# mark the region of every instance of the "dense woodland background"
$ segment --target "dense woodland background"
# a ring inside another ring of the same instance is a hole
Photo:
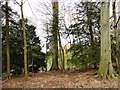
[[[11,80],[15,77],[19,77],[19,75],[23,75],[25,78],[29,78],[33,73],[46,73],[46,74],[50,71],[55,71],[51,73],[55,73],[58,71],[63,73],[77,70],[79,72],[87,70],[95,70],[95,72],[91,74],[96,78],[111,79],[111,78],[118,77],[119,73],[120,48],[119,43],[119,37],[118,26],[120,17],[117,9],[117,5],[116,0],[109,1],[101,0],[103,2],[93,2],[89,0],[88,2],[79,2],[75,3],[74,12],[69,15],[72,15],[69,27],[65,19],[65,15],[59,11],[59,0],[51,0],[51,7],[44,5],[44,7],[47,7],[48,13],[41,13],[47,16],[51,17],[44,22],[44,30],[46,33],[47,37],[45,37],[46,41],[46,52],[42,52],[42,48],[41,41],[37,35],[35,30],[37,30],[35,26],[29,23],[29,18],[24,18],[24,13],[23,9],[24,1],[22,0],[20,4],[15,0],[12,1],[20,7],[21,13],[20,15],[9,6],[9,1],[5,0],[1,2],[2,6],[2,16],[1,20],[2,24],[2,77],[3,81],[7,79],[7,80]],[[62,45],[62,38],[69,40],[67,45]],[[52,8],[52,12],[50,14],[49,12]]]

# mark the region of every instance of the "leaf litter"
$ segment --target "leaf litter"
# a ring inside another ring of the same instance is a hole
[[[23,78],[25,77],[21,75],[21,76],[13,78],[13,79],[5,81],[2,81],[2,87],[5,88],[118,88],[118,78],[116,79],[107,80],[103,79],[94,78],[90,75],[94,75],[96,72],[96,70],[88,70],[83,72],[78,70],[76,71],[65,71],[62,73],[61,71],[51,72],[52,71],[48,72],[36,73],[31,74],[31,76],[27,78],[29,79]]]

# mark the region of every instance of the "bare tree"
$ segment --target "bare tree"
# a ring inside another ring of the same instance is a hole
[[[9,21],[8,17],[9,19],[8,8],[8,0],[6,0],[6,51],[7,65],[7,79],[10,79],[10,53],[9,40]]]
[[[110,31],[110,23],[109,19],[110,13],[110,4],[109,0],[105,1],[106,0],[101,0],[101,14],[100,19],[101,17],[100,25],[101,25],[100,29],[101,33],[101,52],[100,50],[101,54],[100,57],[101,59],[98,72],[98,75],[104,78],[114,77],[113,66],[112,67],[111,56],[111,46]]]
[[[27,60],[27,49],[26,36],[25,24],[24,20],[23,9],[23,0],[21,0],[21,6],[20,4],[21,9],[22,23],[23,36],[24,40],[24,67],[25,77],[27,78],[28,77],[28,73]]]

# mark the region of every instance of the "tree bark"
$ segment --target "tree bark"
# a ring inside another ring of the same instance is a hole
[[[115,56],[117,57],[115,57],[117,68],[118,70],[119,68],[119,63],[118,65],[119,55],[119,51],[120,53],[119,48],[118,33],[118,30],[116,25],[117,21],[116,10],[116,5],[114,4],[116,4],[115,0],[113,0],[113,4],[112,2],[113,8],[113,12],[114,24],[114,30],[115,34],[116,46],[116,55]]]
[[[58,34],[57,36],[58,32],[58,0],[52,0],[52,4],[53,14],[53,18],[52,29],[51,34],[52,32],[52,66],[50,70],[58,70],[59,69],[58,64]]]
[[[61,55],[62,67],[63,72],[65,69],[65,61],[64,54],[64,50],[62,46],[60,35],[59,30],[58,32],[58,37],[59,41],[60,51],[59,51]]]
[[[119,20],[117,21],[118,25],[117,24],[118,30],[118,35],[119,47],[120,50],[120,13],[118,15],[119,19],[118,17]],[[120,51],[119,50],[119,54],[118,63],[119,64],[118,75],[119,77],[118,77],[120,81]],[[118,3],[118,12],[120,12],[120,1]],[[120,82],[119,81],[118,86],[120,86]],[[117,88],[120,90],[120,87]]]
[[[8,17],[9,19],[8,10],[8,0],[6,0],[6,54],[7,58],[6,56],[7,60],[7,79],[10,79],[10,53],[9,40],[9,21]]]
[[[27,78],[28,77],[28,73],[27,62],[27,48],[26,37],[26,33],[24,20],[23,9],[23,0],[21,0],[21,9],[22,23],[23,34],[24,42],[24,67],[25,77]]]
[[[100,55],[101,53],[100,57],[101,61],[100,62],[98,73],[98,75],[104,78],[107,78],[112,77],[110,78],[114,77],[113,66],[112,67],[111,56],[111,46],[110,31],[110,23],[109,19],[110,13],[110,4],[109,0],[108,1],[102,0],[101,1],[101,14],[100,12],[101,16],[101,22],[100,20],[101,28],[100,26],[101,35],[101,51]]]

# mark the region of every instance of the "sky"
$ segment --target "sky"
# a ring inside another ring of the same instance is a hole
[[[44,27],[43,23],[46,19],[46,15],[42,13],[46,13],[46,11],[48,7],[49,9],[47,12],[49,12],[49,10],[52,14],[51,4],[51,0],[23,0],[23,2],[25,2],[23,6],[24,16],[26,18],[28,18],[30,23],[36,26],[36,32],[37,36],[39,36],[40,41],[41,39],[42,48],[43,46],[42,50],[43,52],[47,51],[44,49],[46,49],[45,45],[46,39],[45,40],[46,34],[44,30],[43,31]],[[65,3],[64,6],[68,6],[68,8],[71,4],[71,6],[76,2],[79,0],[59,0],[59,10],[62,11],[63,7],[63,3]],[[15,4],[17,5],[13,4],[13,0],[8,1],[10,2],[10,6],[16,11],[18,12],[19,15],[20,13],[20,9],[19,5]],[[63,38],[62,39],[62,44],[63,46],[67,44],[69,40],[67,40]],[[65,18],[68,23],[69,18],[68,18],[69,16],[65,14],[66,17]],[[21,3],[21,0],[15,0],[19,3]],[[50,18],[49,14],[48,17],[49,18]],[[66,24],[69,25],[69,23]]]
[[[45,45],[46,39],[45,41],[46,34],[44,30],[42,30],[46,27],[43,24],[44,21],[49,20],[47,18],[48,18],[50,18],[50,15],[47,16],[48,17],[46,18],[45,12],[46,14],[46,10],[47,12],[51,12],[52,14],[51,4],[51,0],[23,0],[23,2],[25,2],[23,6],[24,13],[24,17],[29,19],[29,22],[34,25],[36,26],[36,31],[37,37],[38,35],[41,41],[42,46],[43,46],[42,50],[43,52],[47,51],[45,49]],[[59,2],[59,9],[63,16],[64,14],[65,16],[65,20],[67,24],[68,27],[70,25],[69,21],[70,23],[71,15],[70,17],[71,11],[70,9],[72,9],[70,8],[74,9],[74,3],[82,0],[58,0]],[[17,5],[13,4],[13,0],[10,0],[11,3],[10,4],[11,7],[20,14],[20,7],[16,4]],[[67,42],[70,40],[62,38],[62,44],[63,46],[69,43]],[[66,11],[70,11],[70,12],[61,12],[65,10],[62,9],[67,9],[66,10]],[[19,3],[22,1],[20,0],[15,0]],[[67,6],[64,8],[63,7],[63,6]],[[92,0],[95,1],[97,0]],[[120,0],[116,0],[118,1]],[[64,3],[66,4],[63,4]],[[47,10],[48,9],[50,10]]]

